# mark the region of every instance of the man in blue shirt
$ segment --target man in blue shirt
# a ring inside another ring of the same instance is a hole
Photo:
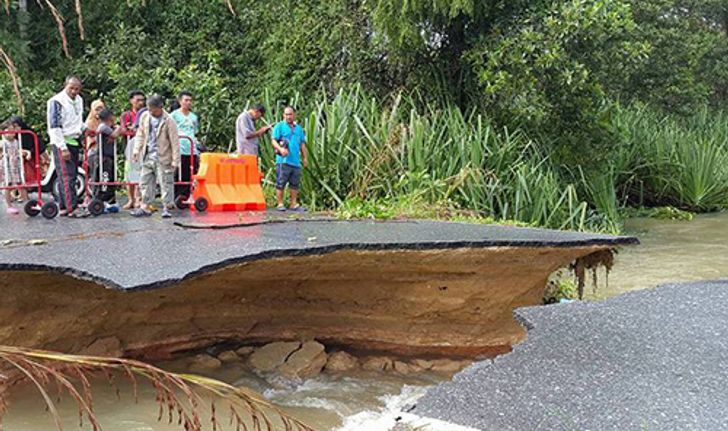
[[[276,151],[276,197],[279,211],[285,211],[284,200],[284,191],[287,184],[289,186],[290,196],[290,211],[302,212],[306,210],[297,203],[298,193],[300,188],[301,172],[302,166],[308,168],[308,154],[305,144],[306,138],[303,128],[295,122],[295,109],[289,106],[284,109],[284,121],[279,122],[273,129],[272,138],[272,144]]]
[[[175,122],[180,136],[180,147],[181,160],[180,173],[180,181],[184,183],[188,183],[192,181],[190,177],[190,165],[193,164],[193,173],[197,173],[199,166],[199,152],[197,148],[198,141],[196,136],[200,128],[198,116],[191,110],[193,98],[191,93],[187,91],[182,91],[178,97],[179,109],[173,111],[170,115]],[[176,184],[174,188],[175,190],[175,197],[181,196],[190,197],[190,186],[186,184]]]

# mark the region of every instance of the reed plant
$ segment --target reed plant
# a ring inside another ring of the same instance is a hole
[[[629,207],[672,206],[692,211],[709,211],[728,207],[728,116],[706,109],[684,119],[661,114],[647,106],[615,107],[605,124],[614,140],[604,154],[593,155],[594,163],[589,166],[556,164],[548,155],[559,142],[537,142],[532,136],[541,136],[538,132],[497,127],[481,112],[462,110],[446,103],[436,104],[422,102],[419,97],[400,94],[384,99],[373,97],[356,85],[330,96],[321,93],[310,101],[294,95],[290,103],[298,107],[298,118],[308,137],[310,164],[303,177],[303,201],[312,210],[339,210],[348,217],[354,214],[378,214],[386,218],[396,217],[396,208],[409,208],[408,213],[427,214],[427,207],[473,211],[481,218],[550,228],[615,232],[621,231],[623,209]],[[274,181],[274,155],[270,145],[262,145],[262,160],[268,184]],[[268,119],[281,118],[283,104],[269,97],[264,103],[272,109]]]
[[[405,198],[417,197],[416,201],[425,206],[446,204],[451,207],[471,210],[495,220],[510,220],[536,226],[584,230],[588,205],[579,195],[575,186],[561,178],[548,159],[523,132],[495,128],[485,116],[472,112],[467,113],[454,106],[423,105],[413,98],[401,94],[383,101],[369,96],[357,86],[328,98],[322,95],[312,103],[299,99],[298,118],[307,133],[310,158],[310,165],[303,178],[304,202],[313,210],[335,209],[345,205],[344,213],[351,214],[357,205],[377,207],[387,200],[395,204]],[[274,170],[272,149],[265,144],[262,158],[268,181],[272,183]],[[279,118],[282,105],[268,99],[267,104],[273,107],[272,118]]]
[[[644,107],[622,111],[621,117],[623,124],[623,141],[619,144],[622,152],[630,154],[631,160],[623,170],[631,176],[629,183],[623,182],[624,189],[639,197],[639,205],[662,206],[667,205],[698,212],[717,210],[728,206],[728,116],[704,109],[687,118],[675,118],[666,116]]]

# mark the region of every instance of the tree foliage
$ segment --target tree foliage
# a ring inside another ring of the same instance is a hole
[[[434,119],[451,112],[484,117],[498,130],[518,130],[536,141],[553,166],[548,173],[563,176],[567,185],[588,179],[581,193],[592,198],[591,204],[613,214],[616,210],[613,187],[620,182],[619,145],[626,138],[618,119],[621,105],[644,104],[669,115],[686,116],[700,107],[722,107],[728,96],[728,2],[724,0],[426,0],[355,0],[255,2],[248,0],[55,0],[27,1],[27,11],[11,0],[7,12],[0,12],[0,47],[14,65],[0,61],[0,116],[5,117],[24,108],[30,123],[42,130],[45,100],[58,90],[65,74],[77,73],[85,80],[84,95],[87,102],[102,96],[117,114],[126,107],[126,92],[136,88],[170,97],[185,89],[196,95],[195,110],[201,115],[203,136],[210,148],[227,148],[234,136],[233,119],[251,101],[264,100],[275,108],[287,103],[307,105],[310,111],[355,87],[382,104],[391,105],[402,92]],[[431,140],[438,150],[450,140]],[[351,143],[341,142],[337,148],[345,148]],[[397,130],[385,123],[379,128]]]
[[[630,77],[630,84],[627,88],[630,95],[644,101],[653,103],[669,111],[687,114],[706,102],[718,104],[725,102],[728,92],[728,9],[726,0],[659,0],[641,1],[630,1],[638,28],[639,36],[650,43],[652,47],[651,53],[640,69]]]
[[[492,34],[483,36],[477,45],[469,54],[481,85],[483,103],[501,122],[518,124],[547,136],[560,138],[558,151],[565,152],[569,160],[579,160],[579,153],[593,153],[596,145],[608,145],[609,137],[602,123],[605,103],[609,90],[616,90],[648,54],[649,46],[634,37],[635,25],[628,5],[615,1],[570,0],[554,4],[536,13],[531,13],[509,25],[509,29],[495,28]]]

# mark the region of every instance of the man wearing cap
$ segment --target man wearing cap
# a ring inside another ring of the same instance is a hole
[[[264,105],[256,104],[240,114],[236,121],[236,135],[237,153],[259,156],[259,138],[273,128],[271,125],[267,125],[257,130],[255,128],[255,121],[262,117],[265,113]]]

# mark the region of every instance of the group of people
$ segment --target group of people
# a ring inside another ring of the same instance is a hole
[[[191,171],[196,172],[199,166],[199,154],[206,149],[198,139],[200,128],[199,117],[192,111],[193,95],[186,91],[179,94],[170,113],[165,109],[163,96],[153,95],[147,98],[141,90],[129,92],[130,109],[121,114],[118,126],[112,111],[100,100],[92,101],[88,117],[83,121],[84,102],[80,94],[83,83],[76,75],[65,79],[63,90],[47,101],[47,121],[51,152],[59,183],[58,203],[61,215],[74,218],[87,216],[88,197],[80,203],[75,188],[81,157],[85,154],[92,183],[101,183],[91,187],[93,197],[104,202],[108,212],[118,212],[115,187],[105,184],[115,182],[116,139],[127,136],[124,171],[128,200],[123,207],[136,217],[150,216],[156,209],[153,204],[159,187],[161,194],[161,217],[169,218],[175,205],[175,196],[190,196]],[[262,104],[256,104],[240,114],[235,123],[237,153],[259,156],[259,140],[272,130],[271,143],[276,153],[276,197],[279,211],[304,211],[298,202],[302,168],[308,166],[305,131],[295,120],[295,108],[286,106],[283,120],[274,126],[256,127],[256,121],[261,120],[266,111]],[[37,182],[35,163],[46,151],[43,145],[36,151],[33,135],[4,133],[2,137],[0,172],[0,184],[6,187],[5,193],[8,215],[20,212],[13,205],[9,187]],[[3,130],[30,130],[17,116],[4,123]],[[284,191],[287,186],[290,193],[290,205],[288,209],[284,206]],[[21,199],[27,199],[27,190],[20,187]],[[181,180],[175,184],[175,176]]]

